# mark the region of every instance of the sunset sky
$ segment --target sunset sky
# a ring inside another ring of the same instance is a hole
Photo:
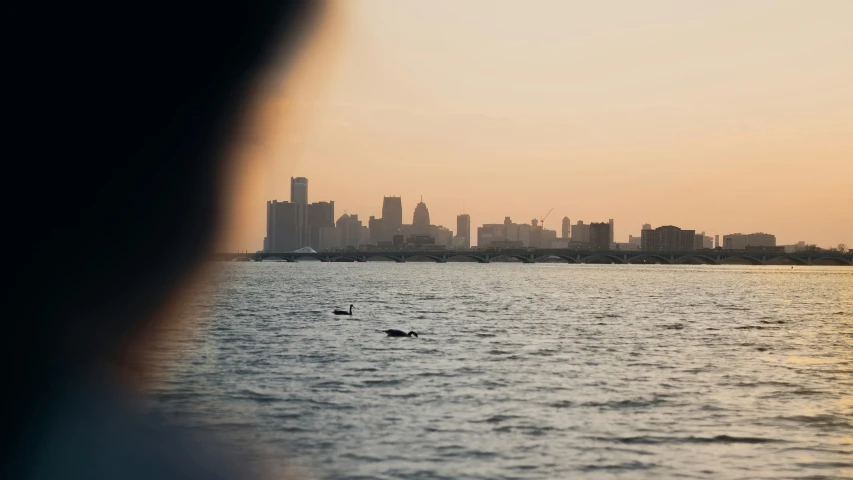
[[[333,21],[321,23],[314,47],[297,62],[281,88],[270,87],[258,102],[252,147],[241,150],[242,182],[239,221],[231,226],[227,249],[259,250],[265,231],[265,200],[289,200],[289,177],[309,177],[309,201],[335,200],[337,216],[357,213],[366,222],[370,215],[381,216],[382,195],[402,195],[406,223],[422,194],[433,222],[455,230],[456,214],[470,213],[474,238],[477,225],[502,222],[505,215],[523,224],[552,210],[545,227],[559,231],[562,216],[587,222],[615,219],[615,241],[625,241],[645,224],[677,226],[713,234],[766,232],[775,234],[780,245],[803,241],[826,247],[853,242],[853,1],[740,0],[736,1],[637,1],[354,0],[336,4]]]

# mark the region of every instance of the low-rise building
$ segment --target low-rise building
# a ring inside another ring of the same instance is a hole
[[[669,251],[673,252],[686,251],[695,251],[696,237],[695,230],[683,230],[676,226],[668,225],[650,229],[643,229],[641,232],[641,250],[646,251]]]
[[[723,248],[727,250],[741,250],[745,249],[749,246],[753,247],[760,246],[776,246],[776,240],[775,235],[758,232],[760,233],[744,234],[738,233],[726,235],[723,236]]]
[[[571,242],[583,242],[588,243],[590,240],[590,234],[589,225],[584,224],[583,220],[579,220],[572,228],[571,235]]]

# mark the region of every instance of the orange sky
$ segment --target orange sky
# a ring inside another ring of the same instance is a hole
[[[259,132],[251,148],[242,150],[240,165],[255,165],[242,191],[240,222],[230,227],[229,249],[259,250],[265,230],[265,199],[289,200],[289,176],[309,177],[309,201],[335,200],[336,217],[344,213],[381,216],[382,195],[402,195],[406,222],[422,194],[434,222],[455,230],[455,217],[465,209],[475,225],[500,222],[508,215],[521,224],[552,210],[545,227],[558,230],[563,216],[587,222],[615,219],[615,241],[639,234],[642,223],[671,224],[713,235],[762,231],[775,234],[780,245],[802,240],[827,247],[853,239],[853,1],[752,0],[697,2],[678,0],[604,2],[459,0],[354,0],[337,4],[332,20],[322,24],[313,50],[299,61],[285,85],[270,89],[259,101]]]

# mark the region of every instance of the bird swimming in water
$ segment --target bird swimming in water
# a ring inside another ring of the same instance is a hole
[[[351,316],[352,314],[353,305],[351,304],[349,307],[349,311],[337,309],[333,310],[333,314],[338,315],[347,315]]]
[[[381,331],[391,337],[411,337],[413,336],[417,338],[418,334],[413,331],[406,333],[400,330],[392,329],[388,329],[390,330]]]

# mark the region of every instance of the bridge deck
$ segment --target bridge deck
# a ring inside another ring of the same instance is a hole
[[[613,263],[710,264],[743,263],[758,265],[774,264],[803,265],[825,264],[853,266],[853,253],[846,253],[823,251],[786,253],[722,250],[696,251],[692,252],[606,251],[584,251],[565,249],[505,249],[493,251],[461,250],[435,251],[351,251],[304,253],[218,253],[213,255],[213,260],[228,261],[277,259],[292,262],[303,260],[318,260],[324,262],[334,262],[345,261],[364,262],[374,259],[383,259],[401,263],[417,258],[442,263],[452,259],[466,259],[480,263],[511,259],[527,263],[541,262],[547,259],[557,259],[571,263]]]

